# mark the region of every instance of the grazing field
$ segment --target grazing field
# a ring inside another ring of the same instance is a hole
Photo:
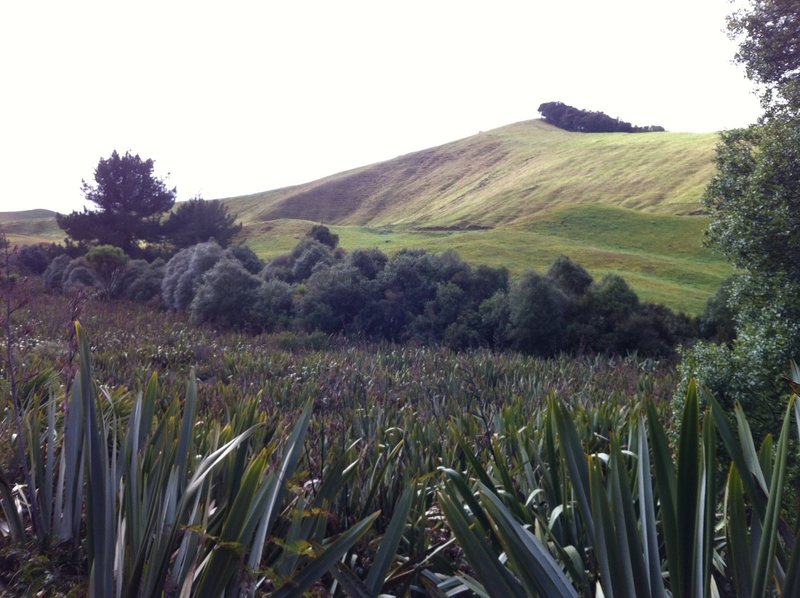
[[[713,172],[713,149],[719,137],[715,134],[659,133],[633,134],[572,134],[537,120],[517,123],[447,144],[290,188],[222,200],[245,226],[241,237],[264,259],[289,251],[313,224],[322,222],[337,232],[345,250],[375,246],[389,254],[404,248],[422,248],[434,251],[456,249],[470,263],[506,267],[516,276],[528,269],[544,270],[561,253],[583,264],[596,279],[609,272],[621,274],[642,298],[693,314],[701,313],[705,303],[732,270],[701,243],[706,220],[699,199]],[[62,241],[63,237],[50,211],[36,210],[0,214],[0,224],[13,244]]]
[[[406,248],[424,248],[434,252],[454,249],[469,263],[507,267],[514,276],[530,269],[544,272],[560,254],[566,255],[582,265],[598,280],[606,273],[617,273],[627,280],[643,300],[664,304],[671,308],[693,314],[701,313],[707,299],[732,272],[730,265],[702,244],[706,218],[649,214],[614,207],[587,205],[547,212],[532,220],[524,228],[463,231],[406,230],[402,228],[331,225],[331,229],[340,236],[340,245],[349,250],[365,247],[376,247],[388,255]],[[269,229],[258,235],[248,233],[248,244],[263,258],[272,258],[290,251],[314,223],[294,220],[280,220],[269,223]]]
[[[531,268],[543,271],[561,253],[583,264],[596,278],[610,271],[624,276],[642,298],[697,315],[732,269],[701,244],[706,220],[699,200],[713,172],[713,149],[718,139],[716,134],[649,133],[645,134],[586,134],[565,132],[540,121],[527,121],[295,187],[224,200],[245,225],[244,237],[263,259],[289,251],[313,223],[323,222],[338,233],[344,248],[377,247],[386,253],[416,247],[437,251],[454,248],[468,261],[506,267],[515,275]]]
[[[544,211],[586,204],[617,206],[651,213],[680,215],[697,213],[700,208],[698,201],[713,172],[713,152],[718,135],[685,133],[601,134],[569,133],[538,120],[517,123],[449,143],[297,186],[224,200],[249,225],[283,218],[322,221],[326,224],[425,227],[517,227]]]
[[[9,212],[0,212],[0,226],[11,243],[22,245],[41,243],[61,242],[64,238],[64,233],[57,225],[54,212],[47,210],[36,209],[23,211]]]

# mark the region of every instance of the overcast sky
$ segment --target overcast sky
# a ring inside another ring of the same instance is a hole
[[[671,131],[712,131],[746,125],[758,118],[758,103],[741,68],[730,63],[736,47],[724,34],[725,15],[733,9],[727,0],[548,0],[467,2],[463,0],[220,2],[3,2],[0,11],[0,211],[45,208],[66,212],[81,207],[80,179],[91,179],[98,160],[116,149],[155,159],[157,172],[178,188],[178,199],[227,197],[295,184],[453,140],[517,121],[538,118],[538,104],[551,100],[604,112],[639,125],[661,124]]]

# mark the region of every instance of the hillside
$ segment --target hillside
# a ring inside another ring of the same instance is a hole
[[[453,248],[471,262],[506,266],[516,275],[530,268],[544,271],[558,254],[565,254],[585,265],[596,278],[613,271],[626,277],[645,300],[655,301],[693,313],[701,311],[706,300],[731,271],[729,265],[701,244],[706,221],[699,199],[713,172],[713,152],[718,135],[675,133],[601,134],[569,133],[537,120],[513,124],[451,143],[338,174],[299,186],[223,200],[242,219],[249,244],[265,258],[288,251],[314,222],[322,222],[334,229],[346,249],[375,246],[388,253],[413,246],[438,251]]]
[[[12,212],[0,212],[0,226],[12,244],[29,244],[41,242],[57,242],[64,240],[64,232],[56,225],[55,212],[42,209],[29,210]]]
[[[223,200],[244,224],[244,237],[263,259],[289,251],[313,223],[324,222],[339,234],[343,248],[378,247],[388,254],[411,246],[437,251],[453,248],[471,262],[506,266],[515,275],[531,268],[544,271],[558,254],[565,254],[585,265],[596,278],[613,271],[627,278],[642,298],[697,314],[731,269],[701,243],[706,220],[698,200],[713,172],[713,152],[718,135],[677,133],[599,134],[570,133],[536,120],[518,123],[297,186]],[[0,212],[0,224],[14,244],[63,240],[51,211]]]
[[[285,219],[304,219],[342,225],[469,228],[482,227],[522,227],[542,211],[580,204],[601,204],[672,215],[697,213],[697,201],[713,170],[713,151],[717,138],[716,134],[649,133],[637,134],[580,134],[563,131],[539,120],[513,124],[434,148],[408,154],[395,159],[338,174],[303,185],[226,200],[245,222]]]

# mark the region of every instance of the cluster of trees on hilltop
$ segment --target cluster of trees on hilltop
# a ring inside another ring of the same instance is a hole
[[[628,122],[609,116],[602,112],[579,109],[560,102],[547,102],[540,105],[538,110],[547,122],[565,130],[577,132],[624,132],[628,133],[645,132],[662,132],[666,130],[661,126],[654,125],[648,126],[635,126]]]

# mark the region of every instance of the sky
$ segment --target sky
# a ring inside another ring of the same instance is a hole
[[[514,122],[538,118],[537,107],[546,101],[561,101],[579,108],[602,111],[637,125],[659,124],[671,131],[708,132],[748,125],[759,116],[759,104],[741,67],[731,62],[737,45],[725,36],[725,17],[734,7],[728,0],[545,0],[472,2],[468,0],[210,2],[73,0],[66,2],[2,2],[0,16],[0,211],[45,208],[65,212],[82,208],[81,180],[91,180],[98,161],[116,150],[154,159],[156,174],[178,189],[178,199],[228,197],[288,186],[452,141]]]

